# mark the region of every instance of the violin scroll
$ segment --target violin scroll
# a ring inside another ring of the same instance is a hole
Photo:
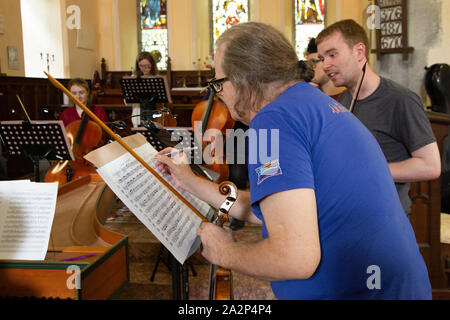
[[[237,198],[236,186],[231,182],[229,181],[223,181],[219,186],[219,192],[223,195],[228,195],[226,199],[220,207],[218,212],[218,216],[215,222],[217,225],[222,226],[223,224],[224,223],[228,221],[228,215],[229,211],[235,202]]]

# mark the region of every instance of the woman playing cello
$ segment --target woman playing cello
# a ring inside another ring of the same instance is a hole
[[[69,82],[68,87],[69,91],[78,99],[86,105],[89,105],[90,91],[88,83],[84,79],[78,78],[74,78]],[[83,109],[77,105],[72,105],[74,106],[68,108],[60,114],[59,120],[62,120],[66,127],[73,121],[81,120],[82,118]],[[102,107],[92,106],[92,111],[104,122],[108,122],[108,119],[106,113]]]
[[[99,145],[102,139],[102,129],[96,124],[88,119],[87,115],[83,114],[83,110],[79,105],[75,105],[67,109],[60,115],[59,119],[62,120],[66,128],[67,135],[72,145],[72,149],[75,159],[74,161],[60,161],[53,164],[46,173],[45,182],[58,182],[62,185],[74,179],[90,174],[96,173],[95,168],[82,157]],[[68,85],[68,89],[78,100],[84,104],[90,105],[89,87],[86,81],[82,79],[76,78],[70,81]],[[102,121],[107,122],[108,120],[106,113],[102,107],[91,106],[90,108]]]

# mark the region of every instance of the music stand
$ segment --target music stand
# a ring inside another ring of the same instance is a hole
[[[36,183],[40,181],[39,166],[39,161],[45,158],[48,160],[75,160],[67,136],[63,121],[3,121],[0,124],[0,138],[4,145],[9,156],[13,157],[20,156],[25,156],[31,159],[33,163]]]
[[[134,132],[143,134],[147,140],[158,152],[162,150],[168,146],[182,148],[193,148],[195,144],[193,132],[192,128],[186,127],[163,127],[159,128],[152,123],[150,123],[144,127],[139,127],[130,129]],[[191,152],[191,163],[194,163],[194,156],[195,152]]]
[[[154,115],[162,111],[156,111],[156,103],[170,103],[172,102],[167,82],[165,76],[150,76],[146,77],[140,77],[122,78],[120,82],[126,104],[135,103],[140,103],[140,115],[141,121],[152,121]]]

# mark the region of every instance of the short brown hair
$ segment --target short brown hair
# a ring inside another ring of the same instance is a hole
[[[336,22],[327,27],[319,33],[315,40],[317,46],[328,37],[337,32],[340,32],[348,46],[351,48],[358,43],[364,43],[366,50],[366,58],[368,58],[369,53],[370,49],[370,45],[366,31],[357,23],[354,20],[348,19]]]
[[[299,81],[304,79],[306,65],[299,66],[299,61],[296,52],[292,45],[280,31],[273,27],[267,24],[258,22],[247,22],[238,24],[229,29],[222,34],[217,41],[217,48],[224,45],[222,65],[224,72],[235,88],[237,92],[238,101],[235,106],[235,110],[240,116],[244,115],[246,109],[253,105],[257,105],[267,99],[267,85],[274,83],[284,84],[294,80]]]

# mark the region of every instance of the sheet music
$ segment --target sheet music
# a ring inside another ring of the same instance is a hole
[[[58,183],[37,183],[26,181],[0,181],[0,259],[25,260],[44,260],[47,251],[51,229],[55,212],[58,188]]]
[[[132,156],[128,152],[115,159],[100,167],[97,171],[111,189],[148,229],[152,232],[180,263],[184,263],[187,258],[197,250],[201,241],[195,232],[201,223],[201,219],[181,200],[176,196]],[[210,206],[206,203],[175,186],[169,175],[162,176],[190,203],[200,212],[210,220],[209,214]],[[148,142],[139,147],[132,149],[158,173],[155,162],[152,158],[157,152]]]

